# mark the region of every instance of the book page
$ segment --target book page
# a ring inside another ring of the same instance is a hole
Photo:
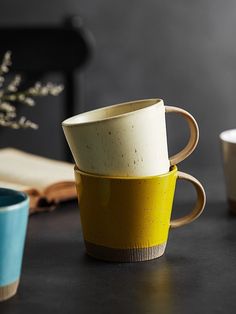
[[[4,181],[6,186],[8,184],[12,184],[24,186],[36,189],[42,194],[46,188],[53,184],[66,181],[74,183],[74,165],[70,163],[59,161],[53,160],[46,158],[23,152],[19,150],[11,148],[0,149],[0,180],[3,187]]]
[[[4,181],[0,181],[0,187],[8,188],[11,189],[20,191],[25,192],[27,192],[31,190],[33,188],[25,185],[9,182]]]

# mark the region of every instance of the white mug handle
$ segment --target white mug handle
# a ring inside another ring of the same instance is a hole
[[[199,129],[196,121],[192,115],[188,112],[180,108],[171,106],[165,106],[165,112],[168,113],[176,113],[181,115],[187,120],[190,131],[189,141],[188,142],[184,149],[183,148],[180,152],[169,158],[170,162],[170,165],[175,165],[187,158],[194,150],[196,148],[199,138]]]

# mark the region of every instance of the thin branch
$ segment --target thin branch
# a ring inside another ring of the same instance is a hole
[[[34,106],[35,102],[34,97],[53,96],[57,96],[63,91],[64,87],[60,84],[46,83],[45,85],[39,82],[36,83],[32,86],[23,91],[19,91],[20,84],[22,79],[20,75],[15,75],[8,85],[3,89],[3,85],[5,81],[5,76],[9,71],[11,64],[11,52],[7,51],[4,56],[1,64],[0,65],[0,126],[14,128],[12,129],[27,128],[37,129],[38,125],[24,117],[17,118],[15,103],[21,103],[28,106]]]

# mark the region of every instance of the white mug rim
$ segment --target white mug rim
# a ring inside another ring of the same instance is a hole
[[[86,125],[94,123],[97,123],[105,121],[112,120],[131,115],[134,112],[139,112],[145,110],[147,110],[147,108],[152,108],[153,106],[157,106],[164,105],[164,103],[162,99],[158,98],[149,98],[151,99],[132,100],[134,101],[125,102],[107,106],[81,113],[68,118],[63,121],[62,124],[63,127],[72,127],[80,125]],[[143,107],[119,114],[115,115],[112,115],[108,117],[104,118],[93,119],[89,121],[82,121],[72,122],[78,120],[78,117],[84,117],[95,114],[100,112],[105,111],[108,109],[114,109],[121,106],[128,106],[133,103],[144,103]]]
[[[219,138],[220,136],[221,141],[226,142],[231,144],[235,144],[236,146],[236,128],[234,129],[229,129],[224,131],[220,133]],[[234,134],[234,140],[230,139],[230,134]]]

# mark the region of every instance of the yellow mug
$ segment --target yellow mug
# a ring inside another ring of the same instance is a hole
[[[148,260],[159,257],[164,254],[168,236],[169,228],[175,228],[189,223],[199,217],[204,208],[206,200],[205,192],[200,182],[190,175],[178,171],[176,166],[173,166],[168,173],[159,176],[137,177],[114,177],[94,175],[83,172],[75,167],[75,177],[79,203],[83,235],[87,252],[90,255],[96,258],[110,261],[129,262]],[[171,213],[177,179],[183,179],[191,182],[195,188],[197,193],[197,199],[196,204],[191,213],[179,219],[171,220]]]

